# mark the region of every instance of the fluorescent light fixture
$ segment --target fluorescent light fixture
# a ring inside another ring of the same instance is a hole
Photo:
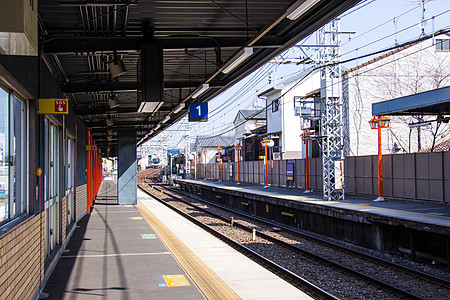
[[[194,91],[192,96],[190,97],[192,98],[196,98],[206,91],[207,90],[209,89],[209,84],[202,84],[202,86],[198,88]]]
[[[154,130],[158,130],[161,126],[161,124],[157,124],[154,128]]]
[[[116,95],[110,95],[112,96],[108,98],[108,103],[111,109],[115,108],[121,105],[119,103],[118,100],[118,99]]]
[[[299,0],[290,7],[288,8],[287,13],[287,18],[291,20],[295,20],[298,18],[305,12],[320,1],[321,0]]]
[[[170,116],[166,115],[168,116],[165,116],[163,120],[160,122],[163,124],[170,120]]]
[[[183,102],[184,103],[180,103],[173,111],[174,115],[175,114],[179,112],[185,107],[185,103]]]
[[[147,102],[143,101],[141,103],[138,111],[144,113],[149,113],[158,111],[163,104],[163,102],[153,102],[151,101]]]
[[[223,66],[222,72],[226,74],[230,72],[240,64],[246,59],[253,54],[253,47],[245,47],[239,51],[237,55],[236,55]]]

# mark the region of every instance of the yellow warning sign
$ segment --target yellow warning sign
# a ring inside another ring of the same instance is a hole
[[[39,114],[68,114],[68,99],[39,99]]]
[[[165,280],[168,287],[173,287],[190,286],[189,282],[187,280],[184,275],[163,275],[164,279]]]
[[[86,145],[86,151],[96,151],[97,147],[96,145]]]

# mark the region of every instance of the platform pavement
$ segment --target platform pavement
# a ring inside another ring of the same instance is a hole
[[[305,194],[302,190],[291,188],[274,187],[270,186],[266,188],[262,185],[244,183],[238,184],[235,182],[198,179],[181,179],[185,181],[200,184],[208,185],[235,191],[240,191],[244,193],[251,193],[295,201],[299,201],[336,208],[349,209],[393,217],[400,219],[411,220],[417,222],[427,223],[450,228],[450,207],[440,203],[427,204],[405,199],[387,199],[383,202],[373,202],[374,197],[352,196],[346,196],[344,201],[323,201],[321,193],[309,193]]]
[[[117,204],[117,187],[114,181],[103,181],[100,191],[91,214],[84,217],[79,221],[72,237],[65,252],[57,264],[43,291],[49,295],[46,299],[68,299],[72,300],[83,299],[181,299],[186,300],[205,299],[185,270],[167,248],[155,231],[149,226],[140,208],[131,205],[121,206]],[[278,277],[224,243],[138,190],[139,207],[143,205],[149,210],[186,245],[227,285],[242,299],[251,300],[274,299],[311,299],[309,296]],[[163,275],[184,275],[190,285],[171,287],[164,285]],[[143,234],[150,238],[143,239]],[[210,278],[206,278],[213,282],[217,282]]]
[[[154,237],[155,232],[151,228],[142,218],[135,206],[117,206],[116,185],[113,181],[103,181],[95,206],[91,214],[84,217],[79,221],[72,237],[68,244],[65,252],[57,264],[43,291],[49,294],[48,299],[109,299],[203,299],[201,294],[188,278],[190,286],[171,288],[164,285],[163,275],[184,275],[184,272],[160,240]],[[146,234],[147,239],[143,239],[142,234]]]

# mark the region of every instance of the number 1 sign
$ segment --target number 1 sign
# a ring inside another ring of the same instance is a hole
[[[189,121],[192,122],[207,122],[208,120],[208,104],[206,103],[191,103],[189,109]]]

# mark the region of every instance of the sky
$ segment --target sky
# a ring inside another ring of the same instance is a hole
[[[355,58],[381,50],[419,38],[424,30],[425,34],[430,34],[434,31],[445,28],[450,29],[450,0],[426,0],[424,9],[421,1],[401,0],[365,0],[340,16],[340,32],[351,32],[352,34],[345,33],[341,35],[341,61],[354,59],[343,66],[347,68],[351,68],[371,59],[373,56],[357,59]],[[255,96],[297,72],[302,71],[304,67],[293,64],[287,65],[280,65],[273,63],[268,63],[232,87],[208,102],[209,116],[209,122],[189,123],[190,131],[190,138],[191,144],[197,135],[217,135],[229,130],[239,109],[260,109],[266,104]],[[188,120],[183,120],[171,126],[165,133],[168,138],[168,148],[183,148]],[[160,145],[161,133],[147,143],[149,145]],[[305,44],[315,44],[316,37],[314,33],[311,37],[299,42]],[[292,49],[284,57],[298,57],[299,52]],[[232,135],[234,131],[230,130],[225,135]]]

